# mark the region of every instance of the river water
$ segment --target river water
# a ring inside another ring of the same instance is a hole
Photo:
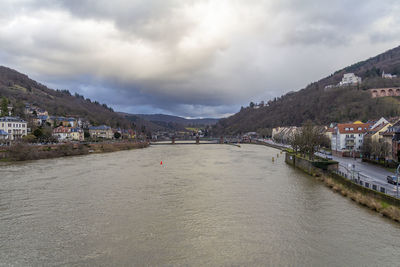
[[[321,183],[285,164],[282,155],[273,163],[271,158],[280,152],[271,148],[253,145],[238,147],[226,145],[185,145],[151,147],[146,149],[1,165],[0,170],[0,265],[28,266],[81,265],[111,266],[132,265],[246,265],[323,266],[400,266],[400,225],[393,222],[331,191]]]

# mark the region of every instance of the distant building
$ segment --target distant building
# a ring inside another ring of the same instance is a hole
[[[18,117],[0,117],[0,130],[7,133],[8,134],[7,139],[12,141],[21,139],[22,137],[27,135],[27,122],[23,120]]]
[[[388,79],[397,78],[397,75],[393,75],[389,73],[385,73],[383,70],[382,74],[382,78]]]
[[[93,138],[97,138],[112,139],[113,137],[113,132],[110,126],[102,125],[100,126],[93,126],[89,127],[89,133],[92,139]]]
[[[300,129],[300,127],[292,126],[288,127],[277,127],[272,129],[272,139],[277,142],[285,144],[289,142],[291,137]]]
[[[45,115],[38,115],[36,119],[35,117],[35,120],[34,120],[37,126],[41,126],[46,124],[45,123],[49,121],[49,116]]]
[[[9,134],[3,130],[0,130],[0,141],[4,140],[8,140]]]
[[[54,129],[53,130],[53,136],[57,137],[59,141],[84,141],[84,133],[82,129],[80,128],[76,128],[60,126]]]
[[[361,77],[356,76],[354,73],[346,73],[345,75],[344,73],[342,80],[339,84],[339,86],[344,86],[360,84],[362,80]]]

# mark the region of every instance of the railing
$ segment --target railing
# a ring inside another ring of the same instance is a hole
[[[365,175],[354,169],[350,169],[347,167],[341,164],[339,164],[339,169],[335,171],[335,173],[353,182],[370,189],[398,198],[397,191],[394,186],[379,183],[377,180]]]

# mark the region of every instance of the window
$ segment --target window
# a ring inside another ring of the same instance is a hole
[[[354,128],[350,128],[350,130],[354,130]]]
[[[345,128],[345,131],[348,131],[349,129],[350,128]]]
[[[358,130],[362,130],[361,126],[360,128],[359,126]]]

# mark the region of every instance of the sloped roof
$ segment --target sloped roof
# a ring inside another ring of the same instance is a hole
[[[89,127],[89,130],[110,130],[111,128],[110,126],[102,125],[100,126],[93,126]]]
[[[357,123],[357,124],[352,123],[349,123],[345,124],[338,124],[337,126],[339,133],[344,134],[353,134],[366,133],[369,129],[371,125],[372,124],[366,123],[360,123],[362,124]]]

